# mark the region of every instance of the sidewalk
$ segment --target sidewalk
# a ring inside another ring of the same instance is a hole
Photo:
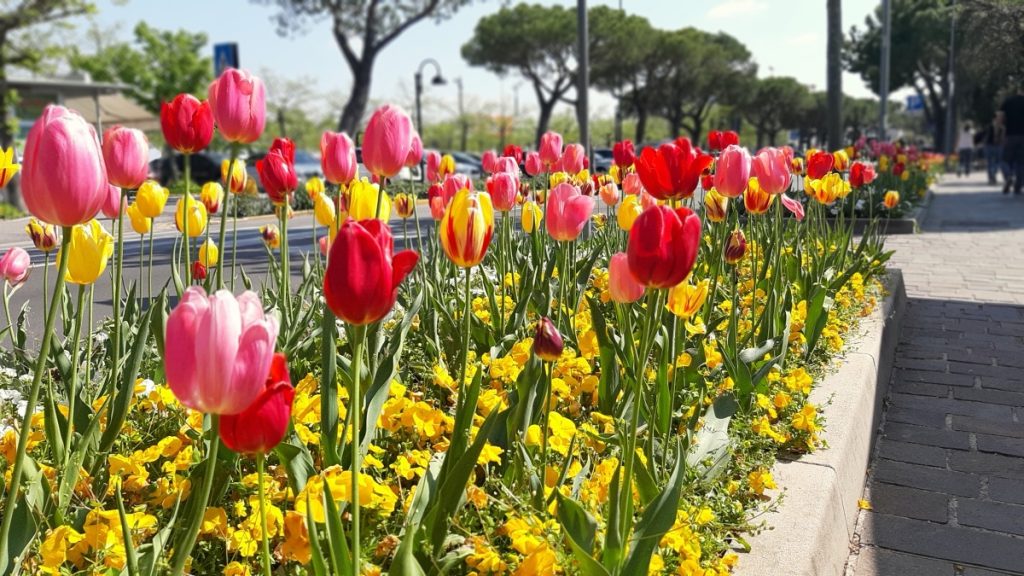
[[[971,576],[1024,575],[1024,197],[1005,196],[979,174],[966,179],[948,177],[938,186],[921,235],[890,237],[886,245],[896,251],[891,264],[902,269],[909,298],[881,430],[864,497],[871,503],[872,511],[862,511],[847,568],[847,576]]]

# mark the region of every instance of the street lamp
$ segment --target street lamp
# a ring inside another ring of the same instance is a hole
[[[468,122],[465,115],[463,93],[464,87],[462,77],[454,78],[454,82],[458,89],[458,110],[460,130],[460,150],[465,151],[467,147],[468,129]]]
[[[442,75],[440,67],[437,61],[431,58],[427,58],[421,62],[414,76],[416,113],[416,119],[417,129],[420,134],[421,141],[423,138],[423,132],[421,110],[421,98],[423,90],[423,74],[424,68],[428,65],[433,65],[435,72],[430,84],[437,86],[447,84],[446,79]]]

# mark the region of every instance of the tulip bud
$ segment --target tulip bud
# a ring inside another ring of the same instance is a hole
[[[544,166],[550,169],[560,163],[562,156],[563,140],[561,135],[556,132],[549,131],[542,135],[539,148],[539,157]]]
[[[613,255],[609,261],[609,292],[612,301],[622,304],[631,303],[640,299],[644,295],[645,287],[635,279],[629,269],[628,256],[623,251]]]
[[[414,128],[410,144],[409,152],[405,161],[405,166],[411,168],[417,166],[421,163],[423,156],[423,148],[422,141],[418,133],[417,134]]]
[[[521,147],[513,144],[507,144],[502,153],[502,157],[508,157],[513,159],[517,167],[523,162],[523,152]]]
[[[446,207],[442,185],[435,183],[428,188],[428,202],[432,219],[438,221],[442,219]]]
[[[193,262],[192,269],[192,279],[196,281],[204,281],[207,277],[207,267],[201,261],[197,260]]]
[[[714,186],[723,197],[734,198],[739,197],[746,189],[751,174],[752,158],[746,149],[732,144],[722,151],[716,163],[716,169],[714,177]]]
[[[623,200],[617,211],[617,222],[620,228],[625,231],[629,231],[637,218],[642,213],[643,209],[640,201],[640,197],[636,195],[626,195]]]
[[[886,209],[892,209],[898,206],[900,201],[900,197],[899,192],[894,190],[890,190],[885,194],[883,203]]]
[[[513,209],[515,205],[515,199],[519,189],[519,180],[516,174],[505,172],[497,172],[487,178],[485,183],[488,192],[492,199],[495,209],[502,212],[507,212]]]
[[[439,228],[442,248],[449,259],[458,266],[468,268],[480,263],[484,258],[493,234],[493,206],[489,195],[485,193],[478,193],[463,188],[455,197],[446,209]]]
[[[824,151],[816,151],[809,155],[807,163],[807,176],[812,179],[819,179],[823,177],[833,169],[835,159],[832,154]]]
[[[536,176],[540,174],[544,171],[543,167],[543,163],[538,152],[530,152],[526,154],[525,166],[525,170],[528,175],[532,176]]]
[[[167,144],[179,152],[186,154],[191,154],[205,149],[209,144],[212,138],[214,127],[214,120],[211,106],[209,101],[200,101],[195,97],[189,94],[179,94],[170,102],[162,103],[160,115],[161,127]]]
[[[746,241],[744,233],[741,229],[736,229],[730,235],[727,241],[724,253],[724,259],[727,264],[734,265],[738,263],[743,257],[746,251]]]
[[[280,245],[280,233],[278,227],[273,224],[269,224],[260,227],[259,231],[264,242],[271,250],[277,249]]]
[[[246,166],[244,160],[235,159],[233,166],[230,159],[224,159],[221,164],[221,180],[223,184],[233,194],[240,194],[244,192],[246,188],[247,178]],[[228,176],[229,169],[231,173],[230,182]]]
[[[127,207],[127,197],[122,195],[121,189],[111,184],[108,187],[108,194],[101,208],[103,215],[111,219],[117,218],[120,213]]]
[[[713,187],[707,191],[704,197],[705,215],[709,221],[717,223],[724,221],[727,215],[729,198],[725,197],[718,193],[717,189]]]
[[[223,187],[218,182],[208,182],[201,187],[200,195],[200,199],[206,209],[208,214],[217,214],[224,195]]]
[[[128,206],[126,211],[133,229],[137,234],[145,234],[151,231],[152,219],[146,217],[140,212],[137,203],[133,203]]]
[[[376,110],[371,117],[364,132],[362,152],[364,164],[369,172],[381,178],[387,178],[396,175],[406,163],[412,144],[413,127],[410,118],[400,107],[385,105]]]
[[[775,196],[766,192],[760,185],[757,177],[753,177],[749,179],[746,191],[743,195],[744,205],[748,214],[755,215],[765,214],[770,207]]]
[[[323,173],[328,181],[335,184],[346,185],[357,176],[357,165],[356,148],[350,137],[345,133],[323,132],[320,145],[321,153],[321,165]]]
[[[403,193],[399,193],[394,197],[393,205],[399,217],[403,219],[411,218],[415,212],[415,198],[409,194]]]
[[[604,203],[609,206],[613,206],[617,204],[619,200],[619,189],[615,182],[611,181],[602,185],[599,191],[599,195]]]
[[[103,273],[114,251],[114,240],[110,233],[106,231],[99,221],[94,219],[85,224],[74,226],[71,232],[71,238],[68,248],[68,264],[66,276],[66,281],[73,284],[86,285],[94,283]],[[58,263],[64,255],[62,249],[57,256]]]
[[[634,172],[629,172],[622,180],[622,185],[624,193],[628,195],[639,195],[640,193],[645,191],[641,180],[638,174]]]
[[[219,259],[219,251],[216,245],[212,239],[208,239],[200,246],[198,255],[199,261],[208,268],[216,266]]]
[[[183,217],[185,210],[185,204],[187,199],[189,213],[188,228],[188,233],[189,237],[194,238],[201,236],[207,224],[208,218],[207,210],[204,204],[191,197],[191,195],[183,195],[177,204],[175,215],[175,220],[177,228],[179,232],[184,232],[183,221]]]
[[[25,250],[19,247],[11,247],[0,259],[0,275],[13,289],[20,285],[28,278],[30,271],[31,257]]]
[[[322,180],[318,176],[313,176],[306,181],[304,187],[308,197],[312,200],[314,200],[325,192],[325,186]]]
[[[564,347],[563,340],[558,330],[552,321],[545,316],[537,322],[535,335],[533,343],[533,353],[543,361],[552,362],[556,361],[562,354]]]
[[[137,192],[135,201],[142,215],[151,218],[156,218],[162,213],[169,198],[169,190],[161,186],[158,182],[151,180],[146,180],[140,187]]]
[[[576,143],[567,145],[561,157],[561,167],[563,171],[571,175],[575,175],[584,169],[584,159],[586,155],[584,148],[581,144]]]
[[[105,132],[102,145],[103,156],[107,171],[109,182],[115,186],[130,189],[138,188],[147,177],[149,165],[149,143],[144,133],[140,130],[115,125]]]
[[[524,231],[528,234],[532,234],[537,228],[542,220],[544,215],[543,211],[537,203],[531,200],[524,203],[522,207],[521,225]]]
[[[379,211],[380,219],[384,222],[388,222],[391,217],[392,203],[388,194],[381,191],[379,184],[371,183],[366,179],[354,180],[350,185],[346,207],[349,218],[359,221],[377,218],[379,201],[380,205]]]
[[[265,89],[264,83],[257,77],[244,70],[228,67],[219,77],[210,84],[208,91],[208,101],[219,132],[227,141],[247,144],[256,141],[263,133],[266,118]]]
[[[551,237],[558,241],[575,241],[579,236],[593,212],[595,201],[593,197],[585,196],[574,186],[568,183],[562,183],[551,190],[547,208],[546,228]]]
[[[612,150],[614,165],[623,170],[627,169],[634,165],[635,161],[635,148],[632,140],[626,139],[626,140],[615,143]]]
[[[333,225],[335,221],[335,211],[334,202],[324,194],[320,194],[314,198],[314,216],[317,223],[322,226],[328,227]]]
[[[494,150],[485,150],[481,156],[481,167],[484,172],[488,174],[492,174],[496,171],[495,164],[498,156]]]
[[[449,154],[445,154],[440,159],[437,172],[438,176],[438,181],[444,180],[446,177],[455,173],[455,159]]]
[[[56,229],[53,225],[42,222],[34,218],[30,218],[29,222],[26,225],[26,230],[35,247],[45,253],[52,251],[57,247]]]

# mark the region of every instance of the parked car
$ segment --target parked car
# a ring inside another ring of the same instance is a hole
[[[611,149],[605,148],[595,148],[593,151],[593,161],[592,172],[596,174],[603,174],[608,172],[613,163],[613,154]]]
[[[192,154],[190,160],[190,175],[193,182],[200,184],[204,184],[211,181],[220,181],[221,164],[224,156],[216,153],[206,152]],[[149,162],[149,177],[158,181],[164,186],[168,185],[175,175],[180,178],[184,178],[184,155],[175,152],[173,156],[174,168],[173,172],[165,165],[167,158],[161,156]]]
[[[469,153],[463,152],[447,152],[452,156],[455,161],[455,172],[465,174],[473,178],[478,178],[483,175],[482,162],[479,157]]]

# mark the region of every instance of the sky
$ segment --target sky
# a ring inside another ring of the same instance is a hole
[[[98,13],[89,18],[117,39],[130,40],[135,24],[141,20],[162,29],[185,29],[206,33],[211,43],[238,42],[241,66],[258,73],[266,69],[283,78],[308,81],[319,96],[307,105],[313,111],[340,110],[351,84],[351,75],[332,36],[330,19],[324,18],[289,37],[280,36],[272,19],[278,9],[270,3],[245,0],[97,0]],[[657,27],[671,29],[692,26],[715,32],[724,30],[746,44],[759,66],[759,76],[792,76],[820,91],[826,85],[826,0],[621,0],[623,10],[646,17]],[[413,74],[424,57],[437,59],[448,85],[426,87],[424,115],[455,115],[458,89],[452,79],[462,78],[467,112],[487,110],[511,115],[518,96],[520,114],[527,115],[536,110],[534,91],[516,75],[501,78],[483,69],[470,67],[461,59],[460,48],[471,37],[477,20],[500,9],[503,0],[475,0],[450,19],[437,24],[428,20],[415,25],[386,48],[377,60],[371,94],[373,102],[394,102],[411,109],[414,101]],[[862,25],[866,16],[878,6],[880,0],[842,0],[844,32],[854,25]],[[593,116],[612,116],[614,108],[611,97],[592,89],[590,98]],[[856,97],[873,96],[858,75],[843,73],[843,92]],[[536,0],[543,4],[576,5],[573,0]],[[590,5],[605,4],[617,7],[620,0],[590,0]],[[84,31],[91,23],[82,18],[77,29]]]

